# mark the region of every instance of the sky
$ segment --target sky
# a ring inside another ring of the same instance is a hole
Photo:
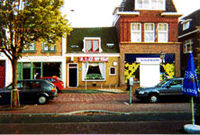
[[[71,24],[72,27],[101,27],[112,26],[112,23],[114,19],[113,12],[116,6],[119,6],[120,4],[123,0],[65,0],[65,2],[64,6],[62,10],[63,14],[65,14],[67,15],[66,19],[67,18]],[[200,1],[198,0],[173,0],[178,12],[184,16],[188,15],[196,10],[200,9]]]

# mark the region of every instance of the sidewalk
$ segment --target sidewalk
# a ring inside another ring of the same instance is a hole
[[[21,115],[82,115],[90,113],[99,113],[108,114],[112,113],[117,114],[122,114],[143,113],[189,113],[190,111],[190,107],[189,103],[158,103],[154,104],[148,103],[142,103],[137,101],[137,99],[133,98],[133,104],[130,105],[128,104],[129,100],[129,93],[125,91],[121,92],[109,93],[111,92],[95,93],[76,93],[70,92],[69,94],[66,90],[65,92],[61,93],[58,94],[58,96],[47,104],[43,105],[31,104],[25,105],[24,104],[22,109],[14,110],[10,110],[5,108],[5,106],[1,105],[0,108],[0,115],[12,115],[16,114]]]

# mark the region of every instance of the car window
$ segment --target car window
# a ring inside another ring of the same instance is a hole
[[[182,80],[173,80],[170,85],[172,87],[182,87]]]
[[[24,89],[30,89],[28,90],[35,89],[39,89],[41,86],[39,81],[27,81],[25,82],[24,83]]]
[[[51,80],[52,83],[57,83],[57,80],[53,78]]]

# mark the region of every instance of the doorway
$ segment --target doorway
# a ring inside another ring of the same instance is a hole
[[[78,73],[77,64],[69,64],[69,71],[68,76],[69,74],[69,80],[68,78],[69,82],[69,87],[77,87],[78,85],[77,84],[78,80],[77,82],[78,78]]]
[[[0,88],[3,88],[5,85],[5,61],[0,61]]]

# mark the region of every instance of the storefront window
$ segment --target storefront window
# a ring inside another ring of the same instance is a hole
[[[103,63],[83,63],[83,70],[82,74],[83,72],[82,77],[84,78],[81,78],[85,81],[86,80],[105,80],[105,64]]]

